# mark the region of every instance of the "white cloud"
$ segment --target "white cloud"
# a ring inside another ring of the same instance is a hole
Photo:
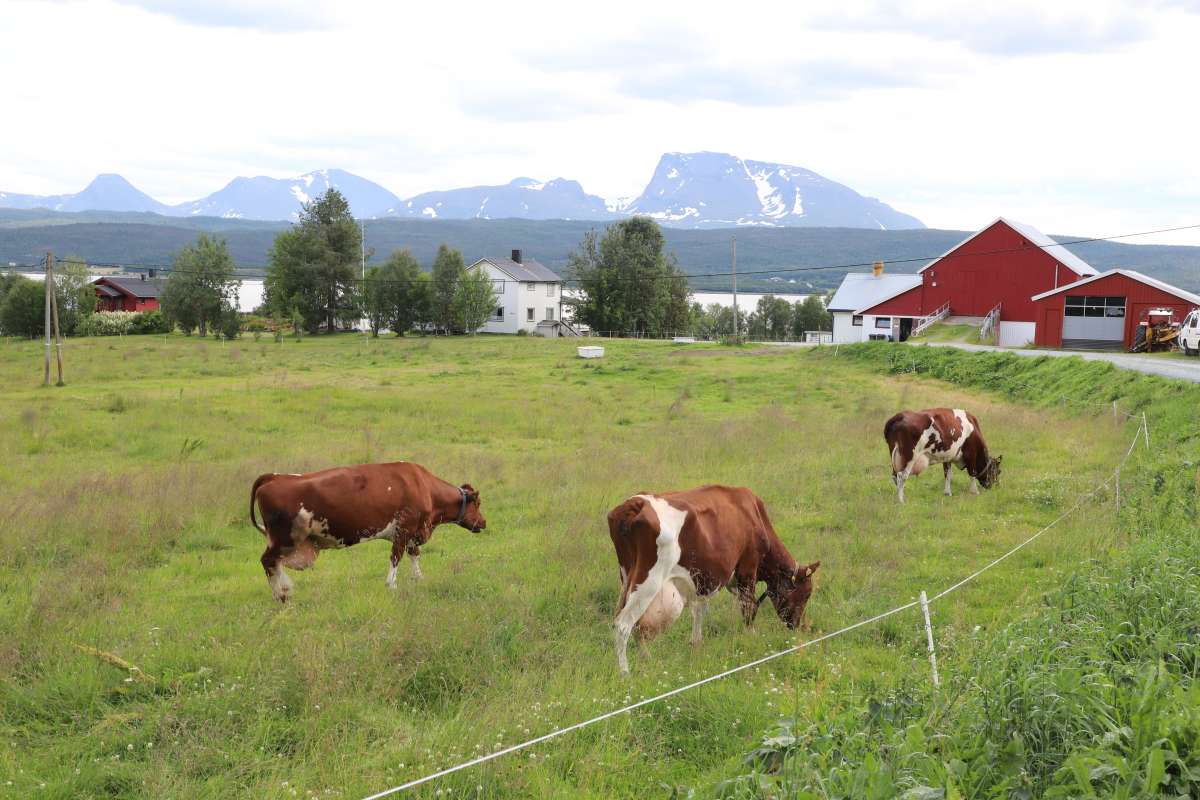
[[[34,193],[76,192],[98,172],[118,172],[167,203],[190,200],[216,190],[236,175],[289,175],[336,166],[364,175],[403,196],[462,185],[506,183],[517,175],[576,178],[590,192],[610,197],[637,195],[663,151],[714,150],[808,167],[940,227],[972,228],[1002,213],[1027,220],[1045,231],[1087,235],[1151,228],[1200,215],[1200,160],[1192,157],[1200,121],[1192,84],[1200,69],[1200,19],[1187,2],[1143,3],[1133,11],[1114,1],[985,6],[976,3],[852,4],[835,15],[795,9],[614,2],[582,23],[569,3],[374,5],[361,0],[312,4],[80,0],[52,3],[0,0],[0,74],[21,77],[0,83],[6,133],[0,155],[0,190]]]

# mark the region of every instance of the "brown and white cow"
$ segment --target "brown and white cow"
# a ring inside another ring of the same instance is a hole
[[[282,567],[303,570],[312,564],[321,550],[346,547],[368,540],[383,539],[391,542],[391,567],[386,580],[388,586],[395,588],[397,567],[405,551],[409,554],[414,578],[422,577],[418,561],[420,546],[428,541],[435,526],[450,522],[477,533],[487,525],[480,511],[480,494],[469,483],[458,487],[437,477],[421,466],[407,461],[334,468],[305,474],[266,473],[255,480],[250,495],[250,517],[253,525],[268,538],[268,546],[261,559],[271,590],[278,601],[286,602],[293,586]],[[262,524],[255,518],[255,503],[262,512]]]
[[[998,484],[1002,457],[990,455],[977,419],[971,414],[961,409],[935,408],[921,411],[903,411],[890,418],[885,425],[884,434],[890,454],[893,476],[899,502],[904,503],[904,486],[908,478],[920,474],[931,464],[942,464],[944,468],[944,495],[951,496],[950,472],[952,464],[966,470],[971,479],[970,491],[977,495],[979,484],[988,489]]]
[[[628,672],[627,647],[630,634],[649,612],[657,619],[645,621],[651,629],[670,623],[682,608],[673,590],[692,606],[692,643],[700,642],[706,602],[724,586],[737,594],[746,623],[751,624],[764,597],[770,597],[781,619],[791,629],[802,622],[813,587],[812,576],[821,563],[797,564],[774,531],[763,502],[747,488],[711,485],[691,490],[661,494],[639,493],[608,513],[609,529],[619,564],[622,589],[616,620],[616,650],[620,671]],[[757,582],[766,582],[766,592],[755,600]]]

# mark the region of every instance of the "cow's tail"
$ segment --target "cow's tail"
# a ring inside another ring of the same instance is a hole
[[[893,430],[903,421],[903,414],[898,413],[894,415],[885,423],[884,432],[885,439],[891,442],[892,434]]]
[[[258,477],[252,486],[250,497],[249,512],[252,525],[266,536],[267,532],[264,526],[260,524],[256,517],[255,509],[257,492],[261,486],[273,480],[277,475],[277,473],[266,473]]]

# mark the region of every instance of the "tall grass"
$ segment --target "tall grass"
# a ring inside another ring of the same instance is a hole
[[[971,634],[971,656],[952,665],[942,690],[934,690],[923,677],[901,679],[804,706],[801,714],[781,718],[747,759],[747,770],[708,789],[713,796],[835,798],[1200,797],[1200,540],[1197,536],[1197,388],[1117,371],[1106,365],[949,353],[938,350],[864,347],[842,350],[838,357],[889,372],[916,370],[923,373],[1020,394],[1029,402],[1063,402],[1064,392],[1087,405],[1117,400],[1123,409],[1146,412],[1155,446],[1138,469],[1123,474],[1124,500],[1120,537],[1106,553],[1069,572],[1034,613],[1022,615],[994,634]]]
[[[1106,416],[1092,417],[910,375],[890,375],[794,353],[611,341],[601,364],[575,359],[571,342],[491,338],[372,340],[356,337],[306,337],[298,342],[242,341],[237,347],[179,336],[70,341],[66,389],[42,390],[38,345],[19,342],[0,349],[0,487],[0,792],[17,797],[358,797],[789,646],[798,639],[767,612],[746,630],[731,597],[712,602],[703,644],[692,649],[684,624],[631,653],[633,675],[618,676],[611,646],[618,576],[603,514],[631,493],[722,482],[751,486],[764,499],[786,545],[799,559],[824,561],[810,611],[817,632],[835,628],[950,583],[1047,522],[1107,473],[1129,433]],[[744,754],[779,715],[892,684],[893,677],[926,669],[919,619],[913,614],[838,639],[806,653],[615,719],[427,787],[456,797],[645,796],[679,784],[708,786],[739,769]],[[417,460],[448,479],[480,487],[489,528],[482,536],[443,526],[422,553],[423,580],[385,589],[386,545],[328,552],[296,579],[295,601],[283,608],[271,599],[258,559],[265,543],[246,518],[249,483],[261,472],[309,470],[368,458]],[[949,671],[988,633],[1032,612],[1078,559],[1103,558],[1121,539],[1107,514],[1071,522],[937,609],[939,641]],[[940,475],[912,482],[907,506],[896,506],[881,427],[898,407],[936,405],[970,407],[1006,460],[1002,487],[971,498],[959,472],[954,498],[942,498]],[[136,675],[95,653],[112,654],[139,668]],[[1129,516],[1148,504],[1133,495]]]

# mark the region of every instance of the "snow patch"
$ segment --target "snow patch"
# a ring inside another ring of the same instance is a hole
[[[672,167],[666,175],[666,178],[673,179],[679,177],[679,172],[676,168]]]
[[[745,162],[741,162],[747,176],[753,181],[763,214],[768,217],[777,218],[787,214],[787,208],[780,193],[771,183],[769,179],[769,171],[756,171],[752,173]]]
[[[293,184],[290,188],[293,196],[302,204],[309,202],[309,195],[303,191],[303,189],[297,184]]]
[[[790,214],[797,216],[804,216],[803,201],[801,191],[799,187],[795,187],[794,192],[794,203]]]
[[[432,218],[437,218],[437,213],[435,209],[431,207],[425,207],[421,213],[425,216]]]
[[[649,214],[650,217],[666,221],[677,221],[685,219],[689,217],[699,217],[699,212],[697,208],[693,207],[685,207],[680,211],[672,210],[653,212]]]

